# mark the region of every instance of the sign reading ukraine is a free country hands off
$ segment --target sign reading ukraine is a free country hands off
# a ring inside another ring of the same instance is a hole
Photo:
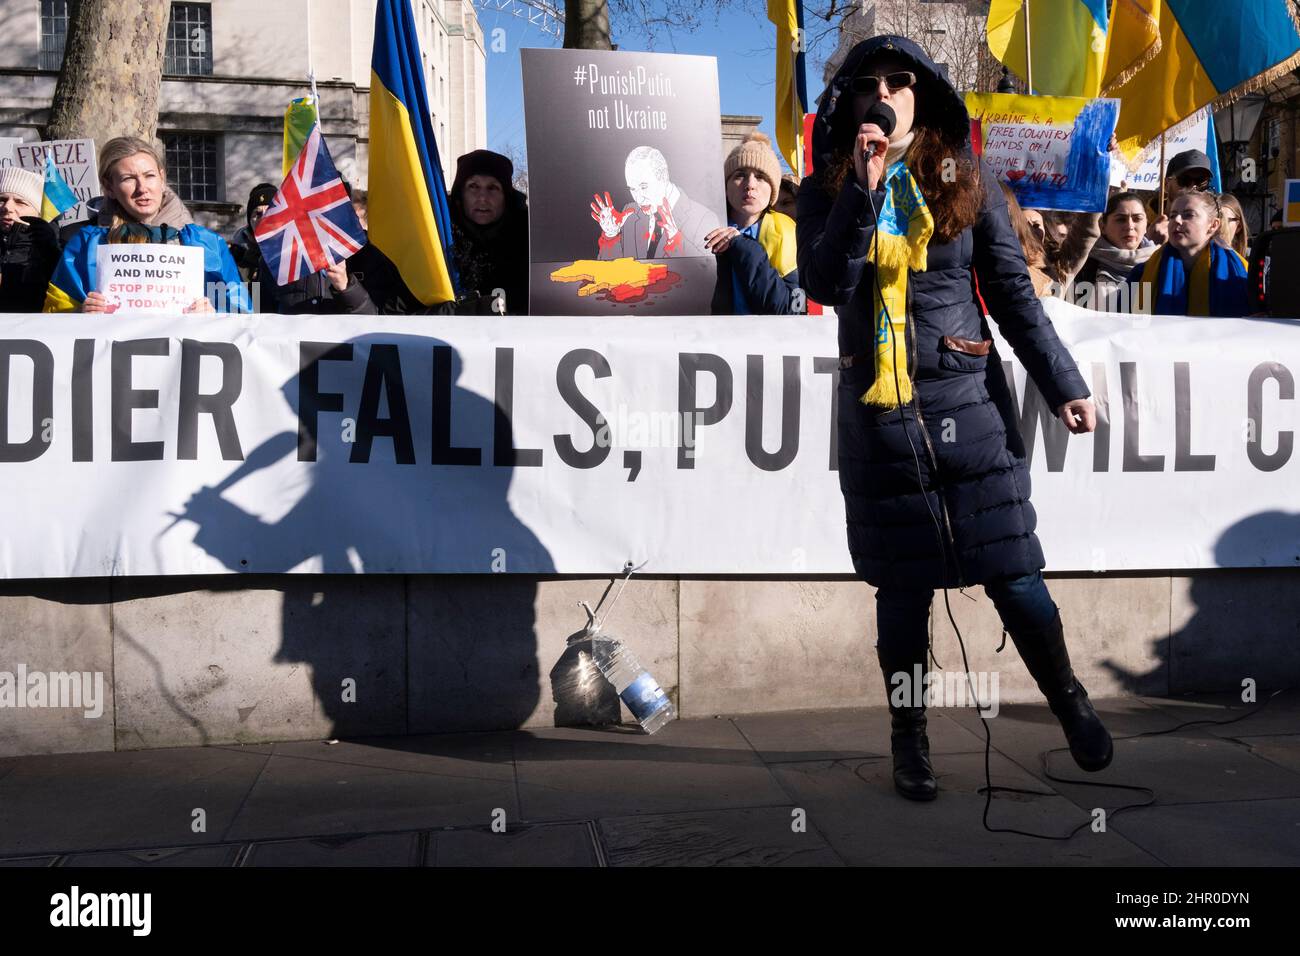
[[[1109,147],[1119,116],[1119,100],[984,93],[967,93],[965,97],[972,124],[972,143],[999,179],[1010,187],[1021,206],[1079,212],[1102,212],[1106,204],[1111,165]]]

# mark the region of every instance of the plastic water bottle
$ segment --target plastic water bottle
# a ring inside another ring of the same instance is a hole
[[[618,639],[596,634],[592,639],[593,660],[601,672],[611,683],[646,733],[653,734],[676,716],[670,699],[650,673],[642,667],[636,658]]]

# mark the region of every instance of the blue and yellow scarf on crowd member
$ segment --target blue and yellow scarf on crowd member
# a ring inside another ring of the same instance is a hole
[[[903,160],[898,160],[885,171],[885,198],[878,219],[878,228],[869,248],[867,260],[876,266],[879,281],[873,288],[873,313],[875,317],[875,381],[860,400],[865,404],[894,409],[912,399],[912,383],[908,374],[905,340],[907,289],[909,270],[924,271],[927,263],[927,247],[934,230],[934,221],[921,190]]]
[[[1248,264],[1236,251],[1211,241],[1195,259],[1189,275],[1182,258],[1166,245],[1157,249],[1142,267],[1140,282],[1150,283],[1154,293],[1153,313],[1159,315],[1177,315],[1227,317],[1240,317],[1249,313],[1248,294]]]

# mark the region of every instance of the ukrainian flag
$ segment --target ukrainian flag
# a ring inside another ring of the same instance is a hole
[[[283,124],[282,179],[287,178],[298,156],[319,119],[317,103],[313,96],[292,99],[285,112]]]
[[[369,241],[394,263],[410,292],[426,305],[455,300],[454,267],[450,249],[451,225],[447,196],[423,79],[421,53],[409,0],[379,0],[376,15],[371,80],[368,197]]]
[[[779,150],[792,170],[802,175],[802,145],[804,121],[808,101],[805,73],[805,36],[803,32],[803,0],[768,0],[768,19],[777,27],[776,102],[776,131]]]
[[[53,152],[47,152],[44,170],[44,189],[40,214],[42,219],[51,221],[78,204],[78,199],[58,171],[54,163]]]
[[[1027,77],[1026,59],[1025,12],[1027,6],[1032,64],[1032,92],[1059,96],[1098,97],[1102,86],[1109,27],[1108,0],[1027,0],[992,0],[986,22],[988,46],[995,57],[1021,78]]]
[[[1155,54],[1122,85],[1117,94],[1122,102],[1116,137],[1125,153],[1132,153],[1202,107],[1223,103],[1263,86],[1300,64],[1300,30],[1288,0],[1146,0],[1158,12],[1159,42]]]
[[[1288,225],[1300,224],[1300,180],[1289,180],[1286,185],[1286,207],[1284,213],[1284,223]]]

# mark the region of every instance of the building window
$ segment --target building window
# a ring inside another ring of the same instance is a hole
[[[219,202],[219,152],[217,136],[208,134],[174,133],[160,133],[165,148],[168,184],[183,202]]]
[[[40,37],[39,68],[45,70],[60,70],[63,59],[69,18],[69,0],[40,0]]]
[[[211,22],[211,6],[206,3],[172,3],[168,29],[164,73],[172,75],[212,75]]]

